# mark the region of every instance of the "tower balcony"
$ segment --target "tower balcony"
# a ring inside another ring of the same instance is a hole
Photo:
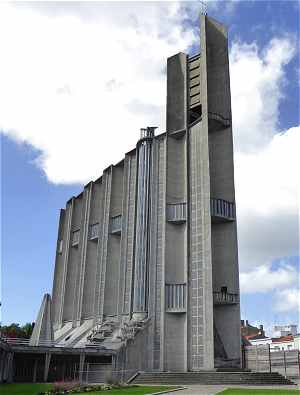
[[[233,221],[236,219],[235,210],[235,203],[231,202],[221,199],[211,198],[211,212],[212,222],[216,222]]]
[[[115,234],[119,235],[121,234],[122,224],[122,215],[118,215],[111,218],[110,228],[110,232],[111,234]]]
[[[182,313],[186,312],[186,286],[185,282],[180,284],[167,284],[165,285],[166,299],[166,312],[173,313]]]
[[[180,224],[185,222],[187,218],[187,204],[184,202],[180,203],[175,203],[167,204],[167,221],[170,222],[177,224]]]
[[[213,112],[208,112],[209,127],[209,131],[218,131],[224,129],[225,129],[231,126],[231,119],[229,118],[224,117],[222,114],[220,114]]]
[[[234,305],[239,303],[239,294],[235,293],[231,293],[227,292],[227,287],[223,287],[222,286],[221,291],[214,291],[213,294],[213,301],[214,305]]]
[[[231,202],[221,199],[211,198],[211,212],[212,222],[220,222],[233,221],[236,219],[235,210],[235,203]],[[187,204],[185,201],[180,203],[171,203],[167,204],[166,215],[167,221],[176,224],[180,224],[186,222],[187,218]]]

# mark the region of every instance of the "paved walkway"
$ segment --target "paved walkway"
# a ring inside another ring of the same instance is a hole
[[[168,395],[214,395],[219,393],[230,387],[230,388],[261,389],[265,388],[268,389],[296,389],[300,390],[300,386],[299,385],[295,386],[284,386],[286,385],[278,386],[251,386],[241,385],[243,386],[235,385],[229,385],[225,386],[221,385],[186,385],[187,388],[183,390],[168,393]]]

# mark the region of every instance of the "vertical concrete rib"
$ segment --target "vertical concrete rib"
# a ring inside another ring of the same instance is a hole
[[[80,264],[80,258],[83,242],[83,233],[81,228],[84,209],[83,210],[84,202],[84,194],[82,191],[74,200],[74,205],[72,218],[71,235],[71,241],[70,245],[67,269],[65,290],[64,305],[63,320],[67,322],[72,322],[72,325],[75,325],[74,318],[74,300],[77,296],[77,275]]]
[[[166,129],[168,134],[170,134],[181,129],[185,129],[187,120],[187,55],[183,53],[179,53],[167,59],[167,106]]]
[[[182,52],[168,59],[167,68],[167,143],[166,186],[166,196],[167,204],[181,204],[187,202],[187,139],[188,105],[188,70],[187,55]],[[165,261],[165,282],[169,284],[185,284],[187,280],[187,223],[177,224],[166,222],[165,233],[165,252],[166,256]],[[165,316],[165,368],[168,370],[183,371],[187,370],[187,315],[167,312]]]
[[[189,204],[190,216],[190,285],[189,308],[190,312],[189,327],[190,336],[189,359],[189,367],[191,370],[208,369],[213,368],[214,364],[213,335],[213,315],[211,238],[210,190],[209,161],[208,130],[208,114],[207,71],[207,62],[206,33],[205,16],[201,16],[200,24],[201,22],[200,45],[201,49],[200,64],[200,100],[202,107],[202,120],[190,129],[189,134],[189,160],[190,200]]]
[[[149,128],[145,129],[142,129],[142,139],[138,141],[137,150],[137,158],[138,162],[137,166],[138,170],[137,181],[137,196],[135,242],[135,260],[134,283],[133,308],[134,318],[138,319],[143,319],[147,316],[148,308],[148,297],[149,283],[148,285],[149,276],[148,272],[149,268],[149,244],[150,236],[149,232],[151,199],[150,194],[151,172],[152,154],[152,140],[154,133],[153,128]]]
[[[99,244],[99,271],[97,277],[98,278],[96,290],[95,301],[95,320],[102,322],[103,318],[104,304],[105,280],[107,260],[107,250],[109,231],[110,204],[111,195],[112,175],[112,165],[103,173],[102,180],[104,189],[103,193],[104,193],[103,209],[102,224],[101,240]]]
[[[119,314],[129,317],[131,306],[133,263],[134,232],[135,197],[136,185],[136,158],[135,154],[127,154],[125,158],[124,183],[122,216],[123,214],[121,241],[121,269],[119,291]]]
[[[207,52],[207,75],[208,109],[209,117],[217,115],[229,122],[225,125],[221,125],[209,118],[210,185],[212,196],[235,203],[234,180],[233,147],[231,121],[231,108],[230,85],[227,30],[225,26],[211,18],[205,17]],[[220,291],[222,287],[227,287],[229,293],[239,294],[239,277],[236,221],[212,224],[212,248],[213,270],[213,286],[215,291]],[[214,307],[214,324],[226,351],[228,358],[238,361],[240,357],[240,315],[239,304]]]
[[[148,311],[152,324],[149,328],[149,365],[152,369],[159,370],[161,367],[161,355],[163,355],[161,330],[164,311],[161,307],[163,306],[162,301],[164,287],[163,280],[164,249],[162,245],[164,236],[165,222],[165,147],[166,136],[156,138],[153,142],[152,150],[153,156],[152,168],[151,199],[150,243],[150,257],[149,278],[149,296]]]
[[[62,209],[60,211],[58,234],[56,249],[55,269],[54,273],[52,293],[53,309],[53,321],[55,329],[59,328],[58,327],[59,317],[59,309],[61,297],[62,280],[63,258],[63,253],[65,246],[64,247],[65,242],[64,237],[64,231],[66,220],[66,210]]]
[[[71,241],[71,232],[72,220],[74,204],[74,197],[67,203],[66,212],[66,223],[64,231],[64,238],[63,257],[63,261],[62,282],[61,293],[59,309],[59,325],[62,325],[63,321],[64,304],[66,285],[66,281],[68,265],[70,249]]]
[[[92,239],[87,241],[86,258],[83,292],[82,303],[82,314],[81,312],[82,319],[90,319],[94,317],[95,293],[99,278],[99,263],[100,249],[102,229],[100,225],[102,222],[103,196],[102,189],[102,180],[100,179],[92,183],[91,190],[90,215],[89,216],[89,225],[93,225],[98,224],[98,235]]]
[[[158,347],[159,353],[159,366],[160,370],[164,370],[165,366],[165,237],[166,215],[166,139],[162,139],[159,144],[159,160],[158,169],[159,173],[158,184],[158,211],[157,234],[157,265],[156,272],[157,284],[156,288],[157,296],[156,326],[156,337],[158,343],[159,340],[159,348],[156,342],[156,347]]]
[[[211,250],[211,229],[209,179],[208,150],[208,141],[207,128],[201,122],[191,128],[190,133],[190,222],[190,304],[189,308],[190,312],[190,370],[208,369],[213,368],[214,364],[213,345],[213,314],[212,291],[212,273]]]
[[[76,286],[73,311],[73,326],[79,326],[81,321],[82,306],[84,281],[86,261],[87,244],[88,238],[88,231],[90,211],[91,200],[92,186],[92,182],[84,189],[84,203],[82,209],[82,213],[81,224],[80,228],[82,233],[81,236],[82,243],[81,241],[80,259],[79,263],[77,267],[77,275]]]
[[[113,233],[113,228],[110,226],[109,231],[107,247],[107,260],[105,276],[104,308],[103,313],[104,315],[116,318],[118,314],[118,289],[120,273],[120,256],[121,232]],[[124,168],[123,161],[117,165],[112,167],[111,197],[110,200],[110,209],[109,216],[112,227],[114,223],[114,218],[119,218],[120,222],[118,226],[121,227],[122,223],[122,211],[123,189]]]

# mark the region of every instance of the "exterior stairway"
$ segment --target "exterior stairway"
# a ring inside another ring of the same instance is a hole
[[[243,371],[230,372],[204,371],[202,372],[141,372],[131,381],[135,384],[166,384],[183,385],[187,384],[222,385],[237,385],[241,384],[250,385],[291,385],[295,384],[278,373],[268,373],[261,372],[259,373]]]

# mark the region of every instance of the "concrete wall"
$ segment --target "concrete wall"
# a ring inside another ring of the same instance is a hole
[[[220,115],[224,118],[231,120],[231,106],[228,49],[227,30],[224,25],[210,18],[205,18],[206,48],[207,76],[208,114],[212,113]],[[232,131],[231,127],[219,126],[211,122],[209,126],[209,153],[210,187],[211,197],[226,200],[230,202],[235,202],[234,181],[233,147]],[[211,241],[212,245],[213,289],[219,292],[222,286],[227,286],[228,292],[239,294],[239,280],[236,221],[212,224]],[[240,316],[239,305],[215,306],[214,313],[215,324],[229,358],[240,358]]]
[[[164,135],[153,142],[153,160],[151,198],[151,223],[150,246],[149,295],[149,315],[153,324],[149,328],[149,334],[151,342],[151,353],[149,353],[152,369],[164,370],[165,350],[165,257],[165,248],[166,206],[166,167],[167,141]]]
[[[87,244],[86,259],[85,271],[83,288],[82,305],[81,317],[83,320],[90,318],[94,316],[94,301],[96,285],[96,278],[95,274],[97,271],[97,266],[99,263],[99,240],[101,240],[101,232],[97,240],[88,240]],[[93,224],[97,223],[101,224],[102,220],[103,208],[103,189],[102,184],[99,180],[98,182],[92,183],[90,209],[89,224]],[[99,227],[100,231],[103,228]]]
[[[97,270],[95,274],[96,278],[96,285],[94,301],[94,313],[95,321],[103,322],[104,306],[104,299],[105,291],[106,275],[107,261],[108,247],[108,243],[110,228],[110,205],[111,199],[112,177],[112,173],[113,171],[112,166],[105,170],[102,177],[103,199],[103,207],[102,220],[100,225],[101,229],[101,236],[98,242],[98,257]]]
[[[176,223],[166,222],[165,230],[166,234],[165,261],[165,284],[182,284],[187,282],[187,223]],[[180,138],[168,137],[167,142],[167,204],[187,202],[187,185],[186,134]],[[183,371],[187,369],[187,362],[186,313],[174,313],[166,312],[165,317],[165,370]]]
[[[166,184],[166,203],[170,204],[187,203],[188,198],[187,193],[187,137],[186,133],[188,113],[188,95],[187,58],[186,54],[180,53],[168,59],[167,66],[167,149]],[[185,284],[187,280],[188,260],[187,256],[188,252],[188,244],[187,240],[188,226],[186,220],[182,223],[173,223],[166,221],[165,228],[165,284]],[[166,312],[164,326],[164,370],[182,371],[187,370],[187,312]],[[180,130],[181,132],[173,133]]]
[[[124,175],[123,194],[122,213],[123,219],[122,223],[121,244],[121,264],[118,291],[119,289],[118,306],[118,312],[121,317],[128,317],[131,312],[131,306],[133,267],[134,232],[135,218],[135,204],[136,182],[136,156],[134,151],[134,153],[126,155],[124,165]]]
[[[53,286],[53,292],[52,290],[53,297],[52,304],[53,302],[53,307],[52,311],[53,315],[53,321],[57,327],[59,320],[61,302],[61,298],[63,278],[63,251],[66,247],[66,241],[64,238],[64,230],[66,219],[66,210],[62,209],[60,212],[58,235],[56,249],[55,269],[54,273]],[[62,243],[62,251],[59,250],[61,241]]]
[[[205,37],[206,41],[205,45],[206,49],[205,53],[207,65],[207,85],[208,91],[207,93],[208,111],[221,115],[225,118],[231,118],[230,86],[228,60],[228,49],[227,30],[225,26],[212,18],[201,16],[201,27],[205,32]],[[201,47],[201,53],[204,54],[204,53]]]
[[[190,129],[190,214],[190,238],[189,287],[189,370],[210,369],[214,367],[213,328],[212,274],[211,235],[209,162],[208,153],[208,132],[207,123],[202,121],[194,126]]]
[[[64,298],[63,313],[63,321],[72,321],[73,319],[74,307],[76,283],[77,276],[77,272],[80,261],[81,243],[77,246],[72,246],[72,242],[73,232],[81,229],[82,211],[83,200],[85,200],[82,193],[79,197],[75,198],[73,202],[73,207],[72,222],[70,234],[70,238],[71,240],[69,250],[69,255],[67,263],[66,277]],[[80,241],[82,237],[82,230],[80,233]]]
[[[187,113],[187,55],[183,53],[180,53],[171,57],[167,61],[167,103],[166,126],[167,132],[171,133],[177,130],[186,129]]]

